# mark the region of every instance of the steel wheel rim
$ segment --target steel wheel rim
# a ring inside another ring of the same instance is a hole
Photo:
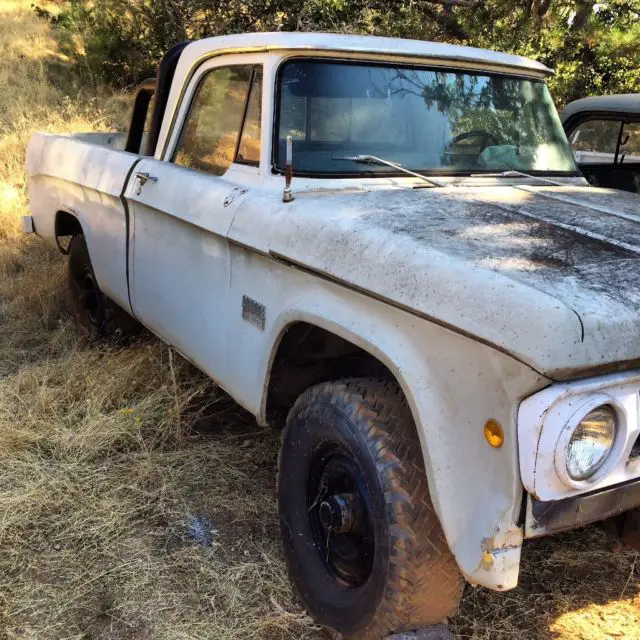
[[[316,451],[312,458],[307,486],[307,506],[314,545],[329,575],[342,586],[357,588],[365,584],[371,575],[375,550],[375,541],[372,517],[371,500],[362,471],[354,458],[346,448],[337,444],[327,444]]]

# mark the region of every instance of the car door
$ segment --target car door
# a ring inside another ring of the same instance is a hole
[[[230,64],[221,58],[193,78],[176,125],[178,130],[164,160],[145,158],[137,166],[126,192],[133,218],[130,248],[132,300],[136,316],[149,328],[195,363],[217,381],[223,381],[225,370],[225,344],[230,261],[227,234],[237,207],[246,190],[243,186],[255,178],[258,171],[259,135],[256,146],[254,128],[245,123],[253,103],[261,100],[262,67],[254,64]]]
[[[589,182],[595,186],[619,189],[633,192],[640,193],[640,122],[633,122],[620,116],[595,115],[591,117],[582,118],[580,122],[571,126],[567,133],[577,164]]]

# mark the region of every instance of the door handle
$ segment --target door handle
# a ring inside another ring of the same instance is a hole
[[[150,182],[154,183],[158,181],[158,178],[150,175],[148,172],[136,172],[136,177],[139,181],[142,186],[148,182]]]
[[[156,183],[158,180],[158,178],[150,175],[148,172],[136,172],[135,177],[138,181],[138,187],[136,191],[136,195],[140,195],[142,188],[147,182]]]

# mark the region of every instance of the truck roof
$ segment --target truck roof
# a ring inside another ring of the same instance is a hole
[[[440,60],[457,63],[506,68],[512,70],[519,70],[528,75],[532,74],[542,76],[551,75],[553,71],[541,63],[524,57],[478,48],[435,42],[371,36],[360,36],[324,33],[276,32],[237,34],[207,38],[191,43],[185,49],[182,57],[185,63],[190,67],[201,59],[220,53],[232,53],[279,50],[316,51],[328,51],[370,54]]]
[[[640,115],[640,93],[634,94],[623,94],[603,96],[594,96],[580,99],[573,102],[569,103],[560,116],[564,123],[578,113],[590,113],[625,114]]]

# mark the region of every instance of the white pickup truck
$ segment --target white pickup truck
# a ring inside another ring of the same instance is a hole
[[[456,610],[464,581],[502,591],[517,586],[522,540],[572,528],[635,509],[640,505],[640,196],[590,187],[578,171],[544,80],[552,72],[538,62],[497,52],[418,41],[316,34],[275,34],[221,36],[175,47],[163,59],[156,79],[141,86],[128,134],[33,135],[27,155],[31,212],[23,224],[69,255],[69,279],[76,316],[97,336],[120,330],[127,317],[136,319],[198,366],[265,425],[287,414],[279,466],[279,499],[284,549],[292,581],[305,605],[318,620],[351,637],[372,638],[442,620]]]

